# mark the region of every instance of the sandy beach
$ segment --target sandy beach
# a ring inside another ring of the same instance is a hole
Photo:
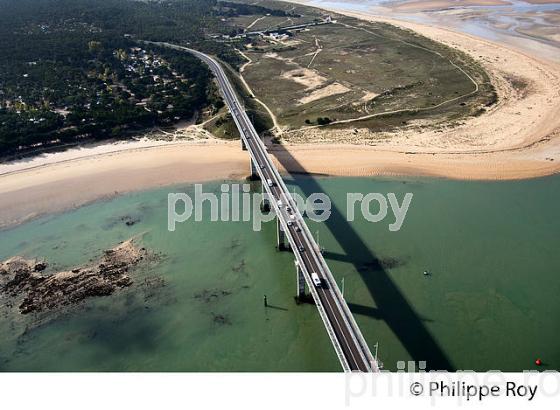
[[[72,209],[100,199],[110,198],[123,193],[162,186],[191,182],[200,182],[223,179],[238,179],[245,175],[249,167],[247,154],[240,149],[240,144],[228,142],[200,143],[185,142],[173,144],[156,145],[151,147],[124,149],[93,155],[75,152],[55,154],[29,163],[27,168],[0,174],[0,228],[11,226],[44,214]],[[72,159],[64,158],[72,154]]]
[[[558,3],[558,0],[524,0],[528,3],[537,4],[547,4]]]
[[[42,215],[72,209],[102,199],[108,199],[119,194],[175,184],[201,182],[224,179],[241,179],[247,176],[249,171],[249,158],[247,152],[241,150],[238,142],[213,141],[205,144],[189,142],[170,144],[158,144],[149,147],[120,149],[93,155],[83,149],[57,154],[27,163],[27,167],[18,163],[19,170],[0,173],[0,229],[15,225]],[[389,176],[412,175],[480,180],[520,179],[551,174],[558,171],[557,162],[541,160],[548,152],[539,145],[533,148],[534,158],[529,158],[524,150],[502,154],[450,155],[417,154],[381,151],[372,147],[343,144],[332,145],[300,144],[291,146],[274,146],[269,149],[282,173],[291,172],[338,176]],[[560,155],[560,143],[556,147],[556,155]]]
[[[407,0],[409,1],[394,2],[396,3],[391,7],[396,10],[407,11],[412,11],[433,10],[452,7],[483,6],[504,5],[511,4],[507,1],[499,0],[465,0],[467,1],[439,0],[428,1],[422,0]]]
[[[299,136],[289,137],[285,146],[270,146],[270,153],[275,157],[282,171],[303,172],[337,176],[414,175],[483,180],[520,179],[549,175],[560,172],[560,65],[528,55],[518,50],[447,29],[355,13],[347,13],[363,19],[383,20],[401,26],[465,51],[483,64],[491,76],[500,98],[499,103],[483,116],[466,120],[453,128],[422,131],[405,129],[381,139],[377,145],[365,145],[358,134],[354,141],[339,140],[321,129],[309,130]],[[93,147],[84,147],[38,157],[31,160],[0,164],[0,229],[48,213],[62,211],[122,193],[180,183],[242,178],[248,174],[249,155],[240,149],[240,142],[226,142],[210,138],[202,141],[150,141],[128,145],[110,144]],[[512,85],[512,80],[525,82],[527,86],[521,93]]]

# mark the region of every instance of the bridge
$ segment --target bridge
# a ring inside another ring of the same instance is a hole
[[[168,43],[151,43],[153,44],[191,53],[207,64],[215,76],[226,103],[240,133],[243,147],[250,155],[250,165],[251,175],[260,178],[264,192],[268,193],[269,203],[277,217],[277,245],[280,250],[288,245],[295,257],[297,296],[302,299],[305,295],[305,285],[307,285],[344,371],[379,372],[378,360],[373,357],[350,311],[322,254],[277,169],[244,109],[222,67],[214,58],[195,50]],[[321,281],[321,285],[316,287],[311,276],[315,272]]]

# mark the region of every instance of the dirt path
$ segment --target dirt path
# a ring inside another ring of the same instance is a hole
[[[239,72],[239,76],[243,84],[248,92],[255,97],[254,99],[266,110],[273,122],[274,127],[271,131],[278,135],[282,134],[282,129],[279,124],[275,115],[265,103],[257,97],[243,76],[243,73],[247,66],[248,66],[253,62],[250,58],[240,50],[236,50],[248,61],[241,66]]]
[[[322,47],[317,37],[315,36],[314,36],[316,48],[316,50],[313,54],[311,59],[307,67],[307,68],[311,68],[312,65],[318,54],[322,51]]]
[[[245,32],[246,31],[253,27],[257,22],[262,20],[266,18],[266,16],[261,16],[263,17],[260,17],[256,19],[245,28]]]
[[[442,154],[456,154],[458,160],[464,159],[463,153],[469,156],[469,162],[477,154],[501,153],[499,161],[506,161],[505,156],[515,155],[516,162],[523,155],[530,161],[546,161],[546,170],[560,168],[560,156],[558,152],[558,140],[560,136],[560,65],[552,62],[543,60],[513,48],[449,29],[376,16],[361,12],[334,12],[370,21],[386,22],[417,33],[467,53],[486,69],[497,92],[499,101],[484,114],[477,117],[472,117],[453,124],[430,127],[426,122],[416,121],[394,132],[378,133],[363,129],[337,131],[327,127],[307,128],[303,131],[284,132],[287,143],[294,144],[320,143],[325,145],[336,144],[369,145],[373,150],[437,155]],[[488,165],[486,157],[481,159],[481,168]],[[367,119],[380,114],[371,114],[360,119]],[[291,2],[305,4],[305,0]]]

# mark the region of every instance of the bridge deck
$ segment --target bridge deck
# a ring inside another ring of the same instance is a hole
[[[360,371],[364,372],[379,371],[378,365],[367,345],[315,241],[277,169],[267,152],[264,144],[258,135],[247,115],[222,67],[210,56],[188,48],[166,43],[155,43],[160,45],[190,52],[206,63],[215,75],[226,103],[233,117],[265,189],[270,196],[270,202],[284,230],[298,264],[301,269],[344,371]],[[316,272],[323,283],[322,287],[316,287],[311,279],[311,272]],[[267,180],[272,181],[272,185],[267,184]],[[283,206],[277,205],[280,199]]]

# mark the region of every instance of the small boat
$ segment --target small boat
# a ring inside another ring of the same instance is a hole
[[[423,272],[424,277],[425,276],[430,276],[430,272],[426,270]]]

